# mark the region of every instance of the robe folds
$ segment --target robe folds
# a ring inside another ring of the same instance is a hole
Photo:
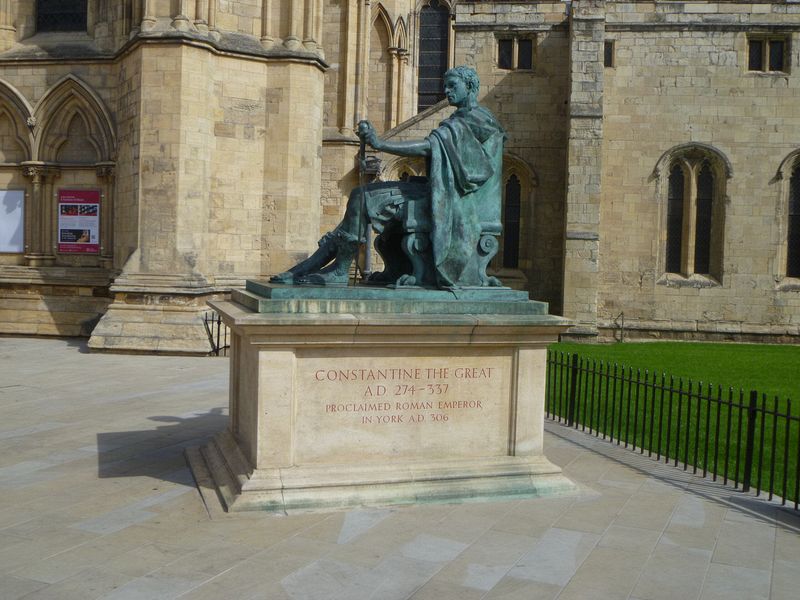
[[[488,220],[499,220],[499,208],[501,200],[500,180],[505,132],[491,112],[480,106],[469,108],[459,108],[426,137],[431,146],[428,176],[430,191],[432,230],[431,241],[438,284],[442,286],[461,286],[482,285],[474,267],[474,259],[481,236],[482,223]]]

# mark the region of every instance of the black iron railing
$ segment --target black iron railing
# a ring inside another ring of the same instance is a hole
[[[227,356],[228,350],[230,346],[228,327],[223,323],[219,314],[214,311],[206,311],[203,316],[203,323],[211,346],[211,350],[210,354],[214,356]]]
[[[662,373],[584,358],[574,354],[549,351],[546,387],[546,413],[549,418],[648,455],[703,474],[748,493],[754,486],[756,495],[768,492],[770,500],[778,494],[783,505],[790,501],[797,510],[800,499],[800,415],[793,415],[791,399],[769,398],[759,391],[728,388],[672,377]]]

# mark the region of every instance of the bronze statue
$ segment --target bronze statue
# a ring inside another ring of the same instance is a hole
[[[384,260],[385,270],[370,277],[369,283],[447,288],[481,286],[501,286],[499,280],[486,274],[486,267],[499,248],[496,237],[501,233],[500,217],[502,157],[505,133],[491,112],[477,103],[479,79],[472,67],[460,66],[445,72],[444,94],[456,110],[424,139],[411,141],[382,141],[368,121],[359,123],[358,136],[374,149],[402,156],[425,156],[427,164],[427,181],[378,182],[351,191],[344,217],[339,225],[320,240],[318,250],[288,271],[272,277],[270,281],[278,283],[329,285],[346,285],[351,264],[357,254],[359,244],[366,242],[369,224],[378,233],[374,246]]]

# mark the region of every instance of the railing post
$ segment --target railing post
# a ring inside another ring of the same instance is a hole
[[[746,431],[746,440],[745,455],[742,492],[748,492],[750,488],[752,467],[754,451],[755,434],[757,413],[757,408],[758,392],[751,389]]]
[[[578,389],[579,373],[579,357],[577,354],[573,354],[571,358],[570,373],[570,391],[568,400],[567,421],[567,426],[573,426],[574,422],[576,402]]]

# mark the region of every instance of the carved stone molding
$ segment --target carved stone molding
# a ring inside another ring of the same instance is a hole
[[[97,164],[96,167],[96,174],[98,178],[105,179],[113,179],[115,175],[115,164]]]
[[[23,175],[31,179],[33,183],[42,183],[49,178],[54,180],[60,176],[60,170],[57,168],[45,165],[27,165],[23,164],[22,169]]]

